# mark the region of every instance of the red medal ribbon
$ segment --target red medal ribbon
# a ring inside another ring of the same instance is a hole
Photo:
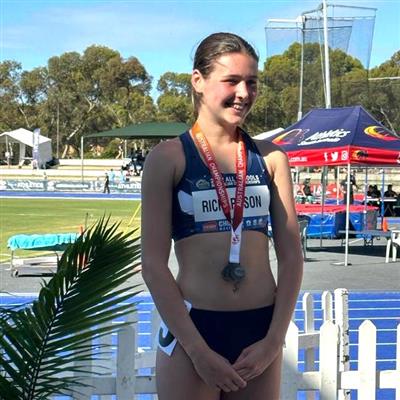
[[[231,225],[232,229],[232,235],[234,235],[238,226],[242,223],[245,194],[247,169],[246,150],[241,131],[238,128],[238,145],[236,159],[236,185],[234,206],[233,221],[231,215],[231,208],[229,198],[222,174],[219,169],[213,153],[209,144],[198,123],[196,122],[192,128],[192,135],[208,167],[212,177],[217,194],[219,202],[222,208],[224,215]]]

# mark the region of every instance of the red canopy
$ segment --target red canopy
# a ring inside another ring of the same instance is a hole
[[[400,166],[400,137],[383,126],[360,106],[326,109],[313,109],[300,120],[283,131],[273,136],[269,139],[281,147],[288,155],[291,166],[315,166],[355,164],[360,165]]]

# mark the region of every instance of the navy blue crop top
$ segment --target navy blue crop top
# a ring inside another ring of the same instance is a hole
[[[202,160],[189,132],[185,132],[180,137],[185,155],[186,165],[183,176],[173,191],[173,199],[172,238],[176,241],[198,233],[221,232],[231,231],[230,225],[222,211],[218,199],[208,167]],[[264,161],[255,144],[248,134],[242,133],[247,151],[247,170],[245,199],[243,217],[243,230],[253,230],[261,232],[267,235],[268,229],[268,220],[270,201],[270,178]],[[231,210],[234,202],[236,178],[234,173],[223,174],[228,194],[231,200]]]

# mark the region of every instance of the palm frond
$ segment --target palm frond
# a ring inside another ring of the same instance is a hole
[[[96,345],[96,356],[92,351],[95,347],[92,341],[117,330],[121,325],[111,325],[111,320],[132,312],[135,305],[127,301],[138,292],[137,285],[128,286],[126,281],[138,272],[140,253],[139,239],[134,236],[134,232],[124,233],[118,232],[118,224],[109,224],[108,218],[102,218],[99,222],[78,238],[76,242],[68,247],[60,259],[56,274],[47,282],[43,284],[37,299],[32,305],[23,308],[10,310],[0,307],[0,398],[19,400],[44,399],[55,393],[61,393],[80,383],[76,376],[60,376],[60,372],[66,369],[77,374],[85,370],[85,364],[97,358],[107,350],[102,346]]]

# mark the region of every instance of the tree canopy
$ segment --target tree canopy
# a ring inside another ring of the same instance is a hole
[[[160,96],[155,100],[150,96],[153,80],[139,59],[134,56],[124,59],[118,51],[102,46],[92,45],[82,53],[70,52],[49,58],[46,66],[24,71],[18,61],[6,60],[0,63],[0,132],[23,127],[28,129],[41,128],[42,133],[52,138],[54,144],[58,140],[65,150],[69,145],[78,149],[81,135],[122,127],[139,122],[158,121],[170,121],[192,123],[194,118],[191,96],[190,74],[166,71],[155,84]],[[390,59],[370,70],[366,70],[359,61],[339,50],[330,50],[332,107],[361,104],[386,126],[395,131],[400,131],[400,80],[375,79],[400,76],[400,51],[396,52]],[[301,45],[295,42],[282,54],[267,58],[259,75],[259,94],[253,109],[246,122],[245,128],[252,134],[279,127],[285,127],[296,121],[298,110]],[[325,100],[320,47],[316,44],[306,44],[304,50],[303,113],[314,107],[324,107]]]

